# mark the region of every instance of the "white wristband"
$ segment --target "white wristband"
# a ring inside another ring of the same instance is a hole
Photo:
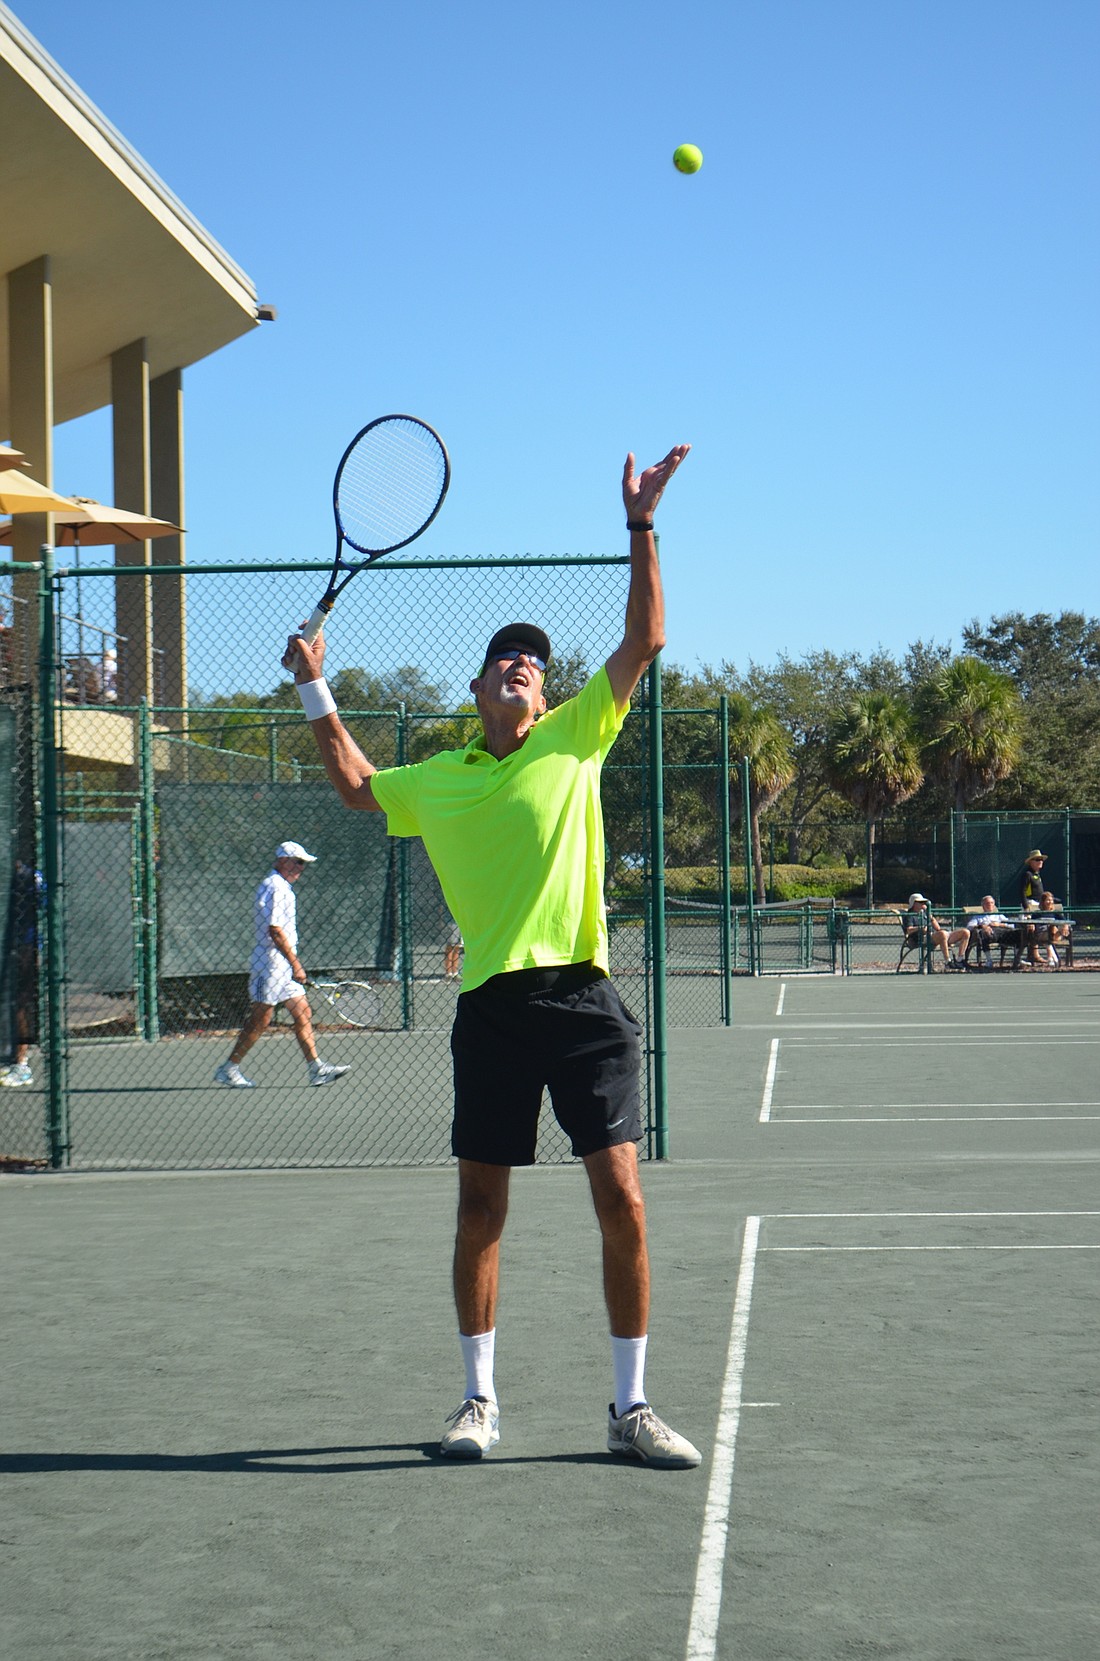
[[[311,721],[336,712],[337,708],[326,679],[320,678],[311,682],[299,683],[297,689],[306,718]]]

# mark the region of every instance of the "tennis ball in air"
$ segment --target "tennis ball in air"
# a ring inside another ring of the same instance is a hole
[[[703,161],[702,151],[696,146],[691,144],[682,144],[674,151],[673,158],[674,165],[681,173],[694,174],[701,168]]]

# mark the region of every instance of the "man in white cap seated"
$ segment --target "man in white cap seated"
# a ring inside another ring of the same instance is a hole
[[[295,841],[283,841],[276,849],[274,866],[257,888],[254,904],[256,940],[250,963],[250,1014],[228,1059],[214,1073],[214,1082],[233,1088],[253,1088],[255,1083],[241,1072],[240,1063],[270,1024],[275,1007],[283,1003],[292,1019],[296,1038],[307,1063],[308,1083],[316,1087],[334,1083],[349,1070],[347,1066],[336,1066],[317,1058],[310,1007],[302,989],[308,977],[297,955],[296,900],[292,889],[306,867],[317,859]]]
[[[948,931],[930,912],[930,901],[918,891],[910,895],[904,921],[906,941],[914,945],[918,944],[927,929],[932,946],[942,954],[945,968],[963,968],[963,961],[952,949],[969,941],[969,931],[964,927]]]

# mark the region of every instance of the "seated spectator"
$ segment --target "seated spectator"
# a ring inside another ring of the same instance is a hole
[[[100,675],[102,698],[104,702],[112,702],[117,701],[117,677],[118,673],[117,652],[113,649],[108,648],[103,651]]]
[[[1039,963],[1049,967],[1057,967],[1060,961],[1056,946],[1068,939],[1069,929],[1064,923],[1037,920],[1033,926],[1036,955]],[[1049,919],[1060,915],[1060,903],[1049,890],[1044,890],[1039,901],[1039,907],[1036,917]]]
[[[976,942],[987,969],[993,968],[991,947],[995,943],[1018,943],[1019,937],[1017,930],[1004,915],[998,911],[994,897],[986,894],[981,900],[982,912],[967,919],[966,927],[972,936],[964,956],[968,956],[971,943]]]
[[[930,901],[918,891],[909,896],[908,908],[904,916],[905,939],[915,946],[919,941],[924,931],[928,931],[933,945],[943,957],[945,968],[963,968],[964,960],[955,953],[954,948],[969,941],[969,932],[967,928],[947,929],[930,913]]]

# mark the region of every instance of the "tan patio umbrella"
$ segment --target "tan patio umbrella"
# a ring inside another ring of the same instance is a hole
[[[180,533],[181,527],[163,520],[102,504],[90,498],[75,497],[68,500],[60,499],[55,512],[54,545],[80,547],[137,543],[159,537]],[[11,525],[0,528],[0,545],[11,542]],[[3,493],[6,476],[0,472],[0,499]]]
[[[64,497],[42,485],[15,467],[5,467],[0,472],[0,512],[11,514],[44,513],[62,511],[75,512],[75,505],[72,499]],[[11,524],[0,529],[0,541],[11,543]]]
[[[25,462],[25,453],[0,442],[0,470],[6,469],[17,466]]]

